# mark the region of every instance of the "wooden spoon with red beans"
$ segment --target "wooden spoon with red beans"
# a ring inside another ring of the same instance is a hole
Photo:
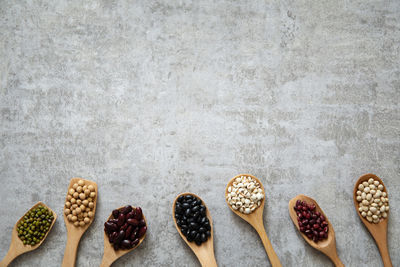
[[[334,229],[326,216],[315,200],[304,195],[299,195],[289,201],[289,214],[294,224],[308,244],[327,255],[337,267],[342,267],[344,266],[337,254]]]
[[[114,210],[107,220],[104,224],[104,253],[101,265],[101,267],[110,266],[115,261],[122,256],[138,247],[144,240],[147,230],[147,224],[141,208],[128,205]]]

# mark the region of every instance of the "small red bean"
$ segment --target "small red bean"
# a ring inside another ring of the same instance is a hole
[[[317,242],[328,237],[327,232],[329,231],[328,227],[328,223],[327,223],[325,218],[320,212],[316,211],[316,207],[313,203],[309,204],[305,202],[298,200],[294,209],[296,212],[298,222],[299,230],[304,233],[307,237],[315,242]]]

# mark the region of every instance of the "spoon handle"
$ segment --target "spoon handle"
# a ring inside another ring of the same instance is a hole
[[[206,258],[199,259],[200,262],[202,267],[218,267],[215,259],[214,255],[211,256]]]
[[[101,261],[100,267],[110,267],[113,262],[114,261],[111,261],[104,253],[104,255],[102,259],[102,263]]]
[[[81,235],[69,234],[67,237],[67,242],[64,254],[63,262],[62,263],[62,267],[74,267],[75,265],[76,257],[77,253],[77,249],[80,241]]]
[[[345,265],[343,264],[338,256],[337,256],[333,258],[331,258],[331,259],[335,266],[336,267],[345,267]]]
[[[387,238],[385,235],[385,238],[380,239],[376,239],[376,242],[381,255],[384,266],[385,267],[393,267],[390,257],[387,242]]]
[[[258,224],[254,226],[259,235],[261,239],[268,256],[272,267],[282,267],[282,266],[278,257],[275,252],[269,239],[266,233],[265,229],[263,225]]]
[[[6,255],[0,263],[0,267],[7,267],[19,254],[16,253],[15,249],[12,249],[11,245],[10,248]]]

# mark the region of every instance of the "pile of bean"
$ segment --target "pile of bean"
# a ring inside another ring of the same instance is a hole
[[[313,204],[309,204],[303,201],[297,200],[294,210],[296,211],[299,228],[301,232],[305,234],[308,238],[313,240],[315,242],[326,239],[328,235],[329,228],[328,223],[325,218],[320,212],[316,211],[316,206]]]
[[[113,210],[111,218],[104,224],[105,228],[104,229],[109,239],[109,241],[113,246],[115,250],[122,249],[130,249],[134,247],[138,244],[140,240],[145,234],[147,230],[146,223],[143,216],[142,209],[139,207],[134,208],[129,205],[122,208]]]
[[[52,212],[45,207],[39,206],[30,210],[25,214],[22,220],[18,223],[17,228],[18,236],[22,241],[24,245],[31,245],[31,246],[35,245],[41,241],[49,230],[50,227],[54,219]]]
[[[262,201],[264,198],[264,193],[262,189],[260,184],[256,180],[249,176],[240,176],[233,181],[232,186],[228,186],[228,191],[226,199],[231,206],[233,210],[238,210],[242,213],[249,214],[253,212],[260,206]]]
[[[370,223],[379,223],[381,219],[386,219],[389,211],[389,201],[388,196],[386,192],[384,192],[384,186],[377,180],[370,178],[369,180],[359,184],[358,187],[356,199],[359,203],[359,207],[358,209],[362,217],[366,218]]]
[[[208,239],[211,235],[211,226],[209,220],[206,216],[206,207],[203,205],[201,200],[196,197],[192,195],[186,195],[178,197],[175,207],[175,215],[176,221],[182,233],[187,239],[190,242],[196,241],[194,242],[198,245],[200,245]]]
[[[90,222],[94,215],[94,203],[96,195],[95,188],[93,185],[85,185],[84,180],[79,180],[78,183],[73,184],[72,188],[68,190],[67,200],[65,204],[64,212],[68,220],[74,223],[75,226],[84,226]]]

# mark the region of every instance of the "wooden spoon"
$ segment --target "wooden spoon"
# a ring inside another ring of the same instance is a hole
[[[44,241],[51,230],[57,218],[57,216],[55,212],[51,210],[48,206],[43,203],[39,201],[39,202],[34,205],[29,211],[40,206],[38,205],[43,206],[53,213],[54,218],[49,228],[49,229],[42,240],[37,244],[33,246],[29,245],[24,245],[20,238],[18,236],[17,227],[18,223],[22,220],[26,213],[18,220],[13,229],[12,232],[11,244],[10,245],[9,250],[6,255],[0,263],[0,267],[5,267],[9,265],[14,259],[20,255],[33,250],[37,249]]]
[[[178,232],[182,238],[191,249],[197,257],[199,261],[203,267],[218,267],[215,259],[213,241],[213,226],[211,216],[209,210],[206,205],[204,201],[198,196],[192,193],[185,192],[187,193],[182,193],[177,196],[174,201],[172,210],[173,220],[176,228]],[[182,234],[180,229],[176,222],[175,213],[175,207],[177,200],[180,196],[184,196],[186,195],[191,195],[201,200],[203,204],[206,208],[206,215],[209,220],[211,228],[210,233],[211,231],[211,236],[207,240],[207,241],[203,243],[199,246],[194,243],[196,242],[191,242],[187,241],[186,237]]]
[[[263,186],[261,182],[256,177],[249,174],[241,174],[232,178],[229,182],[226,188],[225,193],[225,198],[228,205],[231,210],[237,215],[247,222],[256,230],[260,237],[269,258],[270,262],[273,267],[280,267],[282,266],[279,259],[274,250],[265,230],[263,220],[263,213],[265,202],[265,191]],[[257,208],[250,214],[244,214],[239,211],[232,208],[227,199],[229,185],[231,187],[236,178],[243,176],[249,176],[257,181],[262,189],[264,194],[264,197],[261,202],[261,205]]]
[[[113,247],[111,243],[110,244],[108,236],[105,231],[104,234],[104,252],[102,261],[100,267],[107,267],[111,266],[113,262],[115,262],[117,259],[130,252],[137,248],[143,241],[146,235],[147,231],[146,232],[139,240],[139,242],[137,245],[130,249],[120,249],[116,251]],[[143,214],[143,218],[146,223],[146,227],[147,226],[147,222],[145,217]],[[111,213],[107,220],[107,221],[113,216],[112,213]],[[119,210],[120,210],[124,207],[120,207]]]
[[[307,196],[303,195],[298,195],[289,201],[289,213],[292,220],[294,224],[299,231],[299,232],[309,245],[327,255],[337,267],[344,267],[344,265],[341,261],[337,254],[336,246],[335,233],[333,227],[328,218],[324,213],[315,200]],[[308,204],[313,203],[316,207],[316,211],[320,212],[326,219],[329,228],[328,237],[325,239],[317,242],[317,243],[307,237],[304,233],[300,232],[297,217],[296,211],[294,210],[297,200],[306,201]]]
[[[92,181],[79,178],[72,178],[69,185],[68,190],[72,188],[73,184],[78,183],[79,180],[83,180],[86,186],[93,185],[95,189],[96,194],[93,202],[94,204],[93,212],[94,214],[89,223],[82,227],[80,226],[74,226],[73,222],[70,222],[63,211],[64,216],[64,220],[67,230],[67,242],[64,254],[63,262],[62,263],[62,267],[66,267],[75,266],[78,245],[82,236],[93,222],[95,215],[97,200],[98,192],[98,188],[96,183]],[[67,196],[65,200],[67,202]],[[68,197],[68,192],[67,195]]]
[[[389,253],[387,242],[387,227],[389,215],[389,211],[387,212],[388,216],[384,219],[381,219],[379,223],[375,224],[376,223],[370,223],[366,218],[362,217],[358,209],[359,205],[356,198],[359,184],[369,180],[371,178],[380,182],[384,187],[383,191],[387,194],[386,187],[383,182],[380,178],[373,174],[365,174],[360,177],[356,183],[353,192],[353,198],[356,211],[361,220],[370,233],[374,239],[377,245],[381,255],[383,263],[385,267],[392,267],[392,265]]]

